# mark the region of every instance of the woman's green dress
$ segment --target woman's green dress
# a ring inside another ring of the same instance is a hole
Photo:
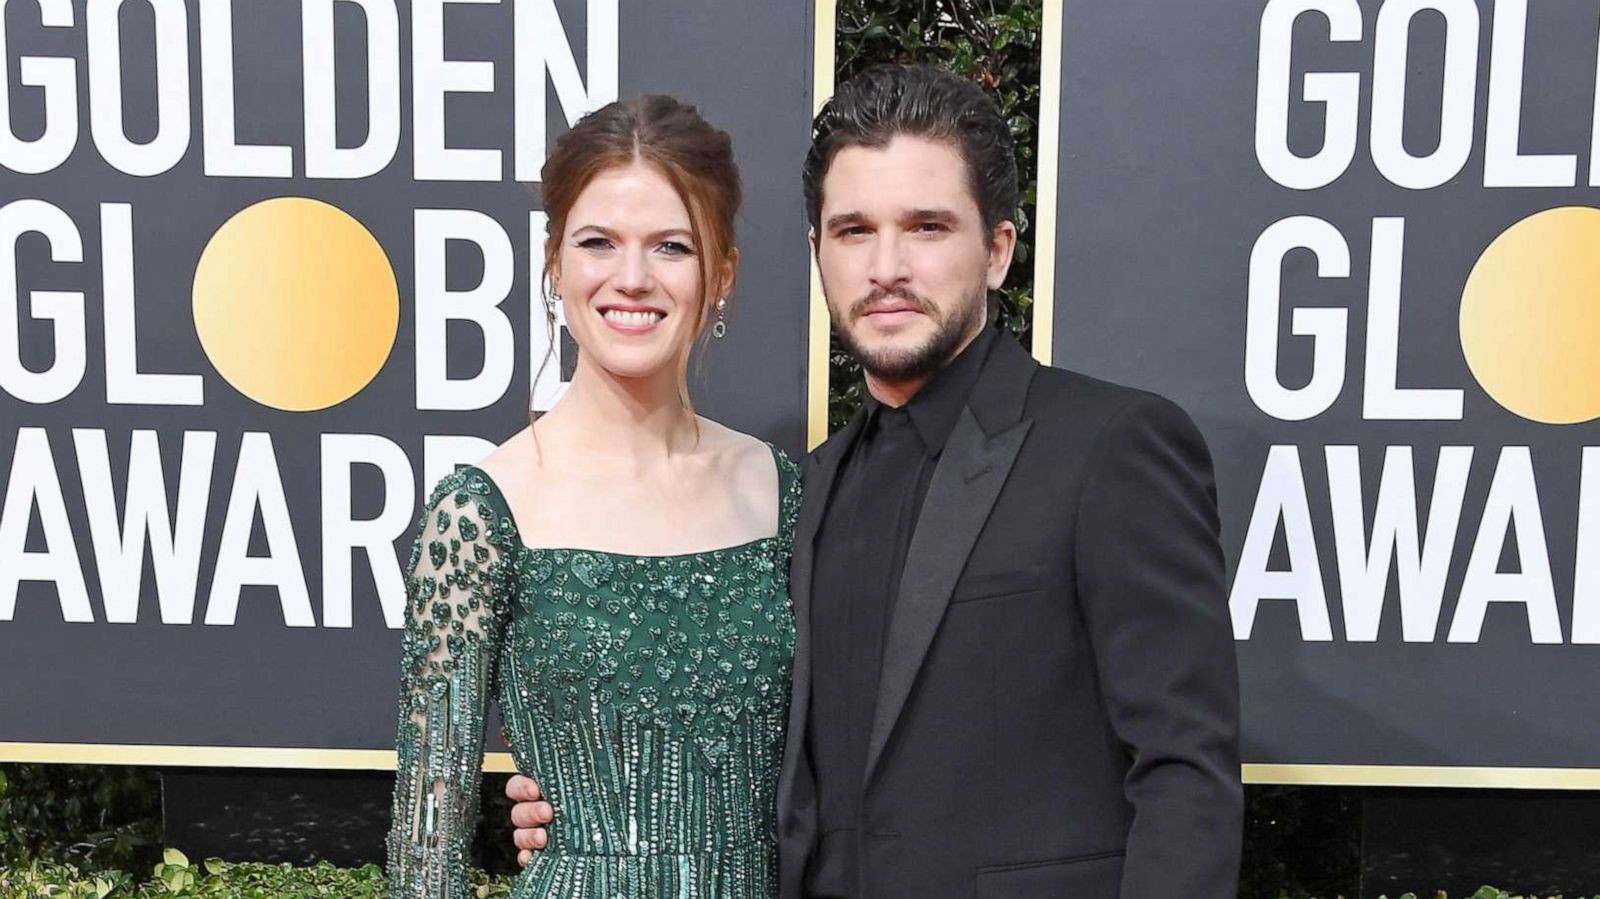
[[[780,484],[780,525],[776,536],[721,550],[670,556],[629,556],[597,551],[531,548],[522,542],[504,498],[486,472],[471,466],[441,480],[430,499],[412,560],[399,721],[397,779],[388,851],[393,898],[466,899],[465,871],[477,816],[486,698],[496,696],[516,768],[536,778],[556,812],[548,845],[515,881],[514,899],[646,899],[652,897],[767,899],[776,894],[775,795],[789,704],[793,636],[787,569],[800,496],[799,471],[783,453],[774,449]]]

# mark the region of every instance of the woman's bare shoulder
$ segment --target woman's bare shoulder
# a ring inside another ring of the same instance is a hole
[[[527,480],[537,467],[538,448],[531,425],[515,433],[500,444],[477,463],[477,467],[484,471],[504,490],[509,490]]]
[[[701,436],[701,449],[716,467],[737,482],[752,487],[766,488],[772,483],[775,472],[773,449],[768,443],[754,436],[702,417],[699,421]]]

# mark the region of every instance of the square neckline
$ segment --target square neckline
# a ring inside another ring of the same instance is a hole
[[[772,442],[761,440],[770,451],[778,483],[777,529],[775,533],[736,544],[687,552],[663,554],[635,553],[579,547],[562,546],[544,547],[530,545],[522,536],[520,527],[501,487],[488,472],[475,463],[464,466],[460,472],[471,471],[482,477],[495,495],[509,523],[518,549],[535,557],[560,553],[576,554],[581,553],[618,559],[632,559],[648,561],[671,560],[747,552],[758,547],[779,541],[785,537],[789,515],[784,462],[785,456]]]

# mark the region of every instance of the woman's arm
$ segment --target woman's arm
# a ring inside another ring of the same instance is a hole
[[[465,899],[467,853],[476,823],[483,748],[484,713],[494,674],[493,661],[504,625],[503,572],[494,514],[468,472],[446,477],[434,491],[414,546],[407,592],[408,619],[404,637],[397,746],[398,760],[391,829],[388,839],[390,893],[396,899]]]

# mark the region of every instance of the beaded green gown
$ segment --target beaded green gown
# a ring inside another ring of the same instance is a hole
[[[530,548],[521,540],[503,496],[485,471],[469,467],[443,479],[432,493],[413,554],[403,650],[397,777],[388,847],[390,888],[393,899],[467,899],[466,867],[477,816],[486,700],[496,698],[517,769],[537,779],[556,811],[547,846],[515,880],[513,899],[768,899],[776,894],[776,786],[788,710],[793,644],[787,567],[800,497],[799,470],[783,453],[774,450],[780,478],[780,526],[776,535],[726,549],[671,556],[631,556],[595,551]]]

